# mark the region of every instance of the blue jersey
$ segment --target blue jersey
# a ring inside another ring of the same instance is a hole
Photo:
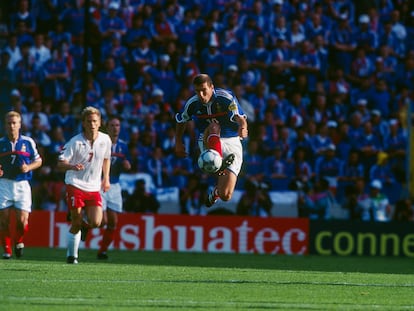
[[[29,164],[35,161],[40,160],[40,156],[36,147],[35,143],[33,139],[27,136],[21,135],[14,146],[7,137],[0,138],[0,164],[2,169],[4,173],[2,178],[5,178],[18,181],[27,180],[31,180],[32,176],[32,171],[25,173],[21,173],[21,166],[24,164]]]
[[[224,138],[233,137],[238,137],[238,124],[235,119],[235,115],[246,117],[241,108],[236,97],[231,94],[230,92],[223,89],[216,89],[213,94],[213,96],[209,103],[203,104],[199,99],[197,95],[195,95],[188,100],[185,105],[182,112],[176,115],[176,119],[177,123],[182,123],[194,120],[199,133],[202,135],[210,123],[215,122],[219,123],[221,128],[220,136]]]
[[[121,140],[117,140],[116,144],[112,144],[111,155],[111,160],[110,179],[110,183],[118,183],[120,174],[124,171],[123,165],[123,161],[126,160],[130,161],[130,156],[127,144],[123,141]]]

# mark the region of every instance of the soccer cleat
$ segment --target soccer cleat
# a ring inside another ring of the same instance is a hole
[[[11,258],[11,254],[9,253],[4,253],[3,255],[3,259],[10,259]]]
[[[15,245],[14,251],[17,258],[19,258],[23,256],[24,250],[24,245],[23,243],[19,243]]]
[[[208,195],[205,203],[205,205],[208,209],[210,207],[218,201],[219,198],[220,197],[215,194],[215,191],[217,190],[213,189]]]
[[[97,254],[97,259],[103,260],[107,260],[108,258],[108,256],[106,252],[101,252]]]
[[[232,153],[223,158],[222,165],[218,172],[218,175],[224,175],[224,170],[226,169],[231,165],[232,165],[235,159],[235,155]]]
[[[72,256],[68,256],[66,262],[69,264],[78,264],[78,261],[76,257]]]
[[[82,226],[81,229],[81,241],[86,241],[87,236],[89,229],[88,227],[84,226]]]

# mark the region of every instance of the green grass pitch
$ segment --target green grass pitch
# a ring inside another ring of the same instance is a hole
[[[361,257],[274,256],[268,255],[215,254],[115,251],[110,251],[110,260],[102,262],[95,259],[96,251],[80,250],[80,262],[77,266],[65,264],[65,249],[27,248],[23,259],[0,260],[0,310],[183,310],[389,310],[414,310],[414,260],[409,258]]]

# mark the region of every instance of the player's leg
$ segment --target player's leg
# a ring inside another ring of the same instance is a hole
[[[110,209],[107,209],[106,213],[107,215],[107,221],[103,234],[103,236],[100,247],[98,251],[97,258],[100,259],[108,259],[107,251],[109,246],[112,242],[114,238],[115,228],[116,230],[118,219],[118,214],[117,212]]]
[[[102,195],[103,204],[106,208],[107,220],[105,229],[103,233],[103,237],[97,256],[98,259],[108,259],[107,251],[114,238],[115,230],[117,226],[118,222],[118,213],[122,213],[123,204],[122,191],[121,187],[119,183],[113,183],[108,191]]]
[[[212,122],[206,129],[204,133],[204,145],[205,145],[207,149],[211,149],[215,150],[222,156],[223,156],[221,143],[220,136],[220,129],[221,129],[219,124]]]
[[[16,209],[16,228],[15,247],[14,249],[16,257],[20,258],[23,254],[24,246],[24,236],[28,231],[29,213],[28,211]]]
[[[222,139],[222,143],[223,153],[226,159],[229,155],[233,155],[231,163],[223,170],[219,172],[217,185],[208,195],[206,203],[205,202],[206,207],[212,206],[219,198],[225,201],[230,200],[233,194],[237,181],[237,177],[241,169],[242,162],[243,156],[243,152],[241,143],[238,137],[228,138]]]
[[[31,188],[29,182],[25,181],[15,182],[15,196],[14,205],[16,213],[16,229],[15,244],[14,248],[16,257],[20,258],[23,254],[24,246],[24,235],[28,232],[29,226],[29,216],[31,211],[32,201]]]
[[[5,259],[10,259],[12,254],[11,241],[11,237],[9,228],[10,212],[10,208],[6,208],[4,209],[0,209],[0,242],[2,245],[4,250],[3,257]]]
[[[100,227],[102,222],[103,216],[102,206],[100,205],[96,205],[92,206],[87,206],[86,209],[85,209],[89,225],[92,228],[96,228]]]
[[[78,263],[78,256],[79,246],[81,239],[81,233],[80,231],[82,226],[83,216],[83,211],[81,207],[75,208],[77,207],[70,207],[71,226],[68,232],[67,241],[67,263],[71,263],[74,264]]]
[[[206,203],[205,202],[206,207],[210,207],[220,199],[224,201],[227,201],[231,199],[234,191],[237,180],[237,176],[232,172],[226,169],[218,176],[218,180],[217,184],[213,190],[209,192]]]
[[[229,171],[224,174],[219,176],[218,179],[217,187],[219,196],[220,199],[224,201],[229,201],[232,197],[236,184],[237,180],[237,176],[232,172]]]
[[[84,194],[81,190],[67,184],[67,197],[66,195],[68,209],[70,214],[71,224],[67,237],[67,263],[74,264],[78,263],[78,254],[79,246],[81,239],[81,230],[83,218]]]

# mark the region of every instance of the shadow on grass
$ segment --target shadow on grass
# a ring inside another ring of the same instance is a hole
[[[108,252],[109,260],[97,260],[95,250],[87,250],[81,249],[79,253],[79,259],[80,263],[89,263],[121,264],[163,266],[192,267],[208,267],[242,269],[268,269],[292,271],[354,272],[369,273],[400,274],[414,274],[414,268],[413,259],[400,257],[361,257],[351,256],[347,257],[331,256],[316,256],[312,255],[304,256],[274,255],[240,254],[185,253],[153,251],[127,251],[113,250]],[[31,261],[48,261],[65,263],[66,257],[66,249],[28,248],[25,252],[24,260]]]

